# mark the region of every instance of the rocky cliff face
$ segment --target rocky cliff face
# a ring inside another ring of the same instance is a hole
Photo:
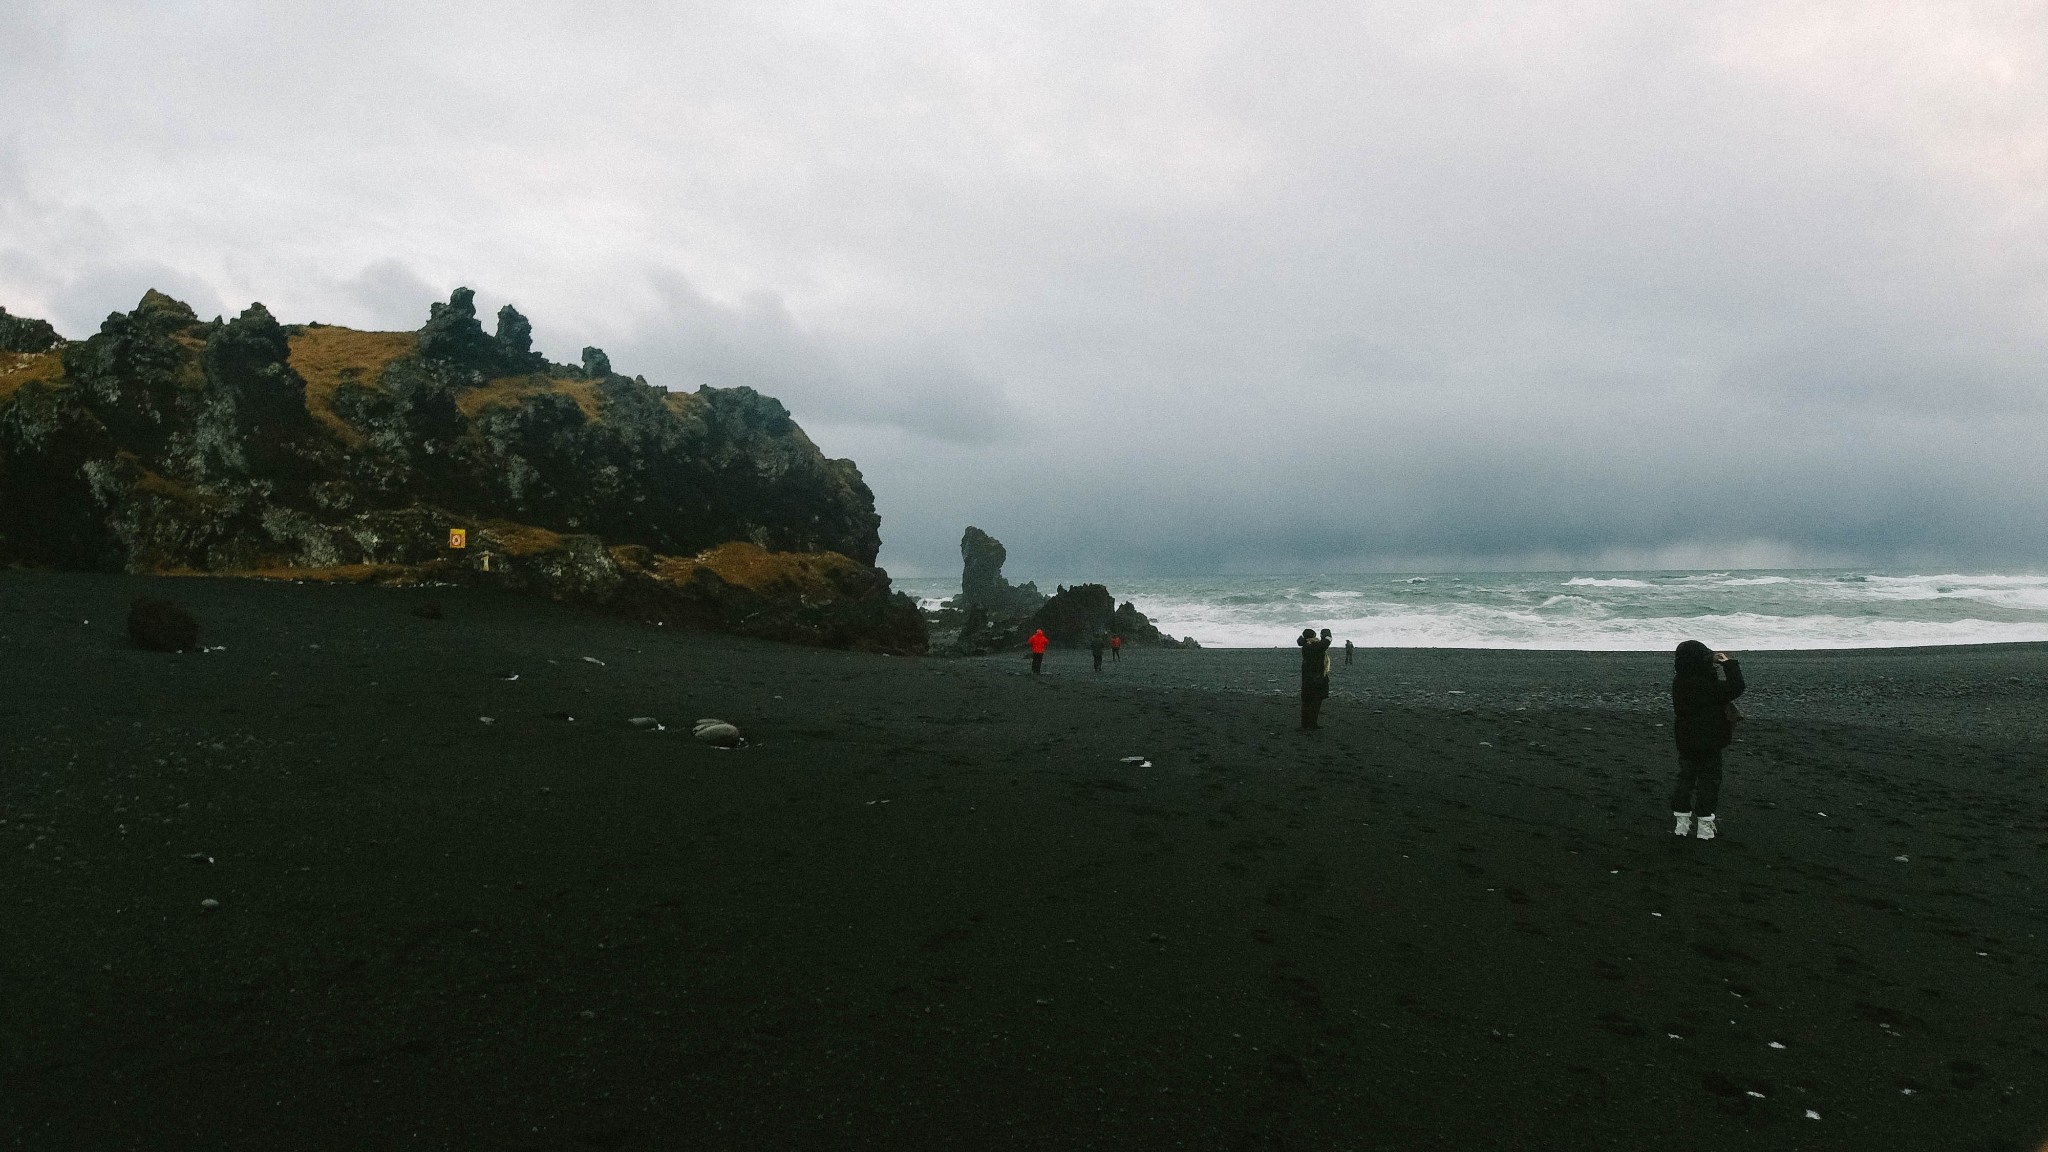
[[[154,291],[87,340],[65,343],[45,324],[0,313],[0,562],[107,570],[282,574],[359,579],[461,579],[525,587],[714,626],[828,643],[920,650],[923,620],[873,564],[880,544],[873,498],[852,461],[826,459],[777,401],[744,387],[673,394],[615,373],[601,350],[585,349],[580,367],[550,363],[531,349],[531,324],[508,305],[486,335],[467,289],[460,289],[415,332],[365,332],[314,324],[282,325],[257,303],[232,320],[201,321],[187,306]],[[754,548],[749,583],[712,585],[735,567],[701,562],[707,551],[737,541]],[[473,547],[450,550],[450,528],[472,531]]]

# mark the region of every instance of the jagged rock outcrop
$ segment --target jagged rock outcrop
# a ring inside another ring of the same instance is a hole
[[[673,393],[615,374],[601,350],[585,349],[580,367],[550,363],[532,349],[532,324],[508,304],[490,336],[477,320],[472,292],[460,288],[415,332],[365,332],[317,324],[282,325],[259,303],[232,320],[201,321],[188,306],[154,291],[82,342],[43,341],[48,325],[0,314],[0,499],[0,563],[145,572],[225,572],[347,579],[458,579],[520,587],[719,628],[818,643],[914,651],[923,648],[923,618],[874,565],[880,542],[873,497],[852,461],[826,459],[776,400],[744,387]],[[793,559],[755,564],[752,570],[819,568],[831,577],[740,582],[677,573],[720,572],[700,558],[732,541]],[[471,528],[476,546],[452,553],[447,532]]]
[[[977,527],[967,526],[960,543],[963,566],[961,594],[949,603],[964,612],[980,609],[992,618],[1021,617],[1037,609],[1046,600],[1033,583],[1013,587],[1001,574],[1007,556],[1006,549],[999,541]]]
[[[1171,636],[1164,635],[1129,600],[1119,604],[1104,585],[1091,583],[1059,588],[1022,626],[1027,636],[1034,629],[1043,629],[1053,645],[1061,647],[1084,647],[1097,634],[1121,636],[1125,645],[1135,647],[1180,646]]]
[[[62,339],[47,321],[10,315],[4,307],[0,307],[0,353],[38,353],[45,352],[63,343]]]
[[[1083,647],[1097,632],[1121,636],[1128,647],[1199,647],[1191,637],[1182,642],[1160,632],[1130,601],[1119,605],[1103,584],[1086,584],[1060,588],[1048,599],[1032,583],[1012,587],[1000,573],[1008,554],[1001,543],[977,527],[968,526],[961,540],[963,567],[961,594],[928,615],[934,641],[940,650],[963,655],[984,654],[1023,646],[1033,631],[1043,627],[1054,646]]]
[[[1046,601],[1033,582],[1014,587],[1001,574],[1008,554],[1002,543],[976,526],[966,527],[960,545],[963,568],[961,593],[941,606],[929,619],[931,626],[943,635],[944,646],[959,655],[985,653],[1017,641],[1011,635],[1018,624]]]

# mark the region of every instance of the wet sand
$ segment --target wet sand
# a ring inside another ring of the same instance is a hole
[[[1667,834],[1670,750],[1661,655],[1360,650],[1314,734],[1294,731],[1293,651],[1135,651],[1094,675],[1085,652],[1052,654],[1040,679],[1017,656],[957,662],[851,655],[658,629],[498,595],[10,572],[0,583],[0,1137],[18,1148],[1920,1148],[2035,1149],[2048,1134],[2048,646],[1750,655],[1748,719],[1728,757],[1721,840],[1684,843]],[[160,655],[130,649],[120,630],[129,598],[150,590],[190,606],[213,653]],[[752,746],[716,751],[688,737],[699,716],[737,722]]]

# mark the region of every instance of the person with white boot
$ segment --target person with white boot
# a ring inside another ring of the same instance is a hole
[[[1732,740],[1733,724],[1740,718],[1732,702],[1746,690],[1740,664],[1725,653],[1713,651],[1697,640],[1688,640],[1677,645],[1672,693],[1674,712],[1673,732],[1681,767],[1671,800],[1675,836],[1712,840],[1718,834],[1716,809],[1722,774],[1722,753]]]

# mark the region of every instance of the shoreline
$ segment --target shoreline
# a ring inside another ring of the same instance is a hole
[[[1683,1132],[1713,1148],[2035,1147],[2048,1132],[2048,950],[2038,918],[2048,851],[2048,644],[1744,654],[1750,690],[1723,794],[1723,838],[1707,845],[1668,836],[1667,654],[1361,648],[1312,734],[1295,731],[1292,649],[1133,650],[1096,675],[1085,651],[1056,650],[1035,679],[1021,657],[892,658],[677,631],[493,593],[0,571],[0,851],[9,1013],[0,1019],[0,1128],[22,1146],[270,1148],[451,1147],[1644,1147]],[[212,653],[145,654],[120,638],[128,599],[152,590],[189,606]],[[751,746],[727,753],[690,740],[689,723],[711,715],[739,723]]]

